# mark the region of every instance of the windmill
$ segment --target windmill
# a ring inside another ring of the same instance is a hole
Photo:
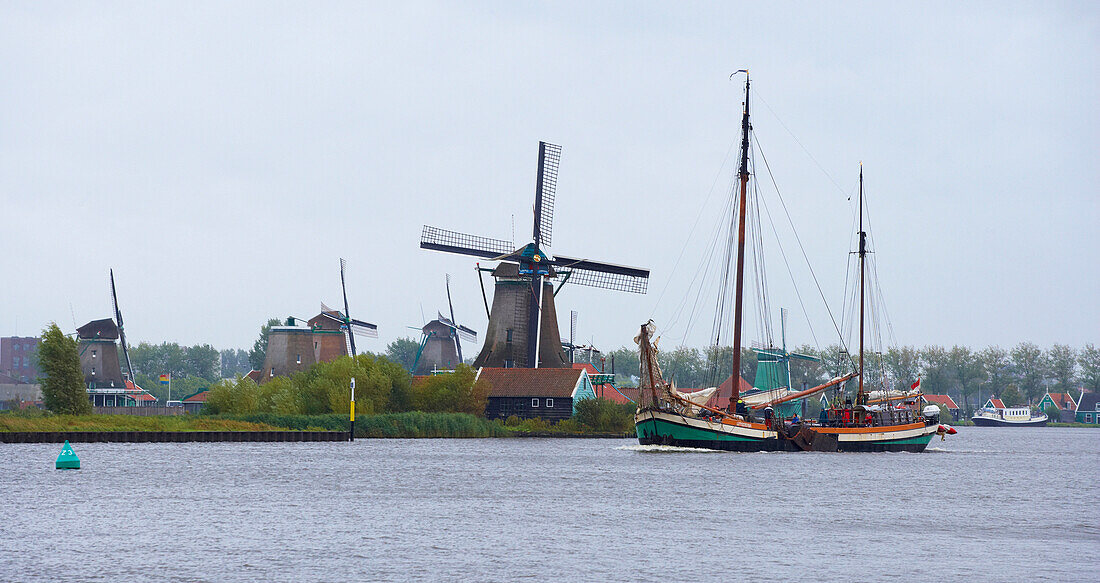
[[[450,275],[446,274],[446,286],[450,318],[437,312],[437,318],[425,324],[420,330],[422,334],[420,345],[412,367],[413,374],[422,375],[438,369],[452,369],[463,361],[461,341],[476,342],[477,332],[463,325],[457,324],[450,292]]]
[[[261,383],[278,376],[289,376],[297,372],[307,370],[316,362],[329,362],[344,355],[356,355],[355,337],[378,338],[377,325],[352,318],[348,315],[348,303],[345,280],[346,262],[341,258],[340,263],[341,283],[344,302],[344,313],[321,304],[321,312],[302,326],[300,318],[288,317],[284,325],[274,326],[269,329],[265,360],[261,374]]]
[[[560,255],[553,257],[544,252],[543,247],[551,245],[556,184],[561,150],[560,146],[540,141],[536,183],[532,242],[516,250],[511,242],[466,234],[425,225],[422,232],[420,248],[476,257],[500,262],[492,272],[496,281],[492,308],[484,345],[474,363],[475,367],[565,368],[570,366],[561,345],[554,305],[555,290],[552,279],[559,281],[558,290],[567,282],[618,291],[646,293],[649,270]]]
[[[134,384],[134,375],[125,337],[123,319],[118,302],[113,270],[109,274],[112,307],[114,311],[114,317],[92,321],[76,329],[79,348],[79,358],[88,394],[93,404],[97,406],[117,406],[133,404],[139,396],[146,393]],[[128,376],[124,375],[121,369],[116,339],[120,341]]]
[[[345,281],[346,261],[341,257],[340,262],[340,277],[345,311],[342,313],[337,310],[333,310],[323,303],[321,305],[321,313],[315,320],[324,318],[339,325],[339,329],[345,332],[348,353],[353,356],[357,354],[355,343],[355,337],[378,338],[378,330],[377,325],[355,319],[350,317]],[[315,323],[311,320],[311,324]]]

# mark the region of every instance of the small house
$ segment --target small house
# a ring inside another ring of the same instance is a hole
[[[484,367],[478,370],[477,381],[486,381],[490,385],[485,416],[489,419],[506,418],[513,415],[522,419],[539,418],[551,422],[555,422],[572,417],[575,412],[575,404],[581,400],[595,398],[596,394],[586,369],[564,368],[496,368]]]
[[[1006,406],[1002,400],[998,398],[990,397],[983,406],[983,408],[994,409],[1006,409]]]
[[[1051,421],[1070,422],[1074,422],[1076,414],[1077,405],[1073,398],[1067,393],[1053,393],[1047,392],[1039,402],[1038,407],[1041,412],[1045,412],[1052,407],[1057,408],[1059,412],[1058,419],[1052,418]]]
[[[1082,394],[1077,405],[1075,418],[1075,422],[1089,424],[1100,424],[1100,393],[1094,392]]]
[[[209,393],[209,389],[203,389],[203,390],[188,396],[182,399],[182,405],[186,413],[199,413],[205,405]]]
[[[634,387],[617,387],[614,382],[614,375],[601,373],[592,363],[575,363],[571,365],[575,369],[582,369],[587,372],[595,393],[597,397],[609,400],[618,404],[635,404],[638,399],[638,389]]]
[[[946,408],[950,414],[953,420],[959,419],[960,411],[958,406],[949,395],[924,394],[924,398],[926,402],[942,406]]]

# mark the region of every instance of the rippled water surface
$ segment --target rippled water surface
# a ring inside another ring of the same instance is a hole
[[[60,445],[0,444],[0,581],[736,581],[743,580],[1100,581],[1100,430],[961,428],[960,433],[920,454],[725,453],[638,446],[634,440],[589,439],[370,440],[342,443],[74,444],[84,469],[64,472],[52,469]]]

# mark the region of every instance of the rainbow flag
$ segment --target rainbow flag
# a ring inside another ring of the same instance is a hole
[[[170,378],[168,374],[162,374],[159,376],[159,380],[160,384],[165,384],[163,385],[169,384],[169,378]]]

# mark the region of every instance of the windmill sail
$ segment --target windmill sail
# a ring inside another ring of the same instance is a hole
[[[130,358],[128,354],[128,350],[124,332],[124,327],[122,315],[118,305],[116,289],[113,273],[113,268],[110,271],[110,282],[112,301],[114,312],[124,356],[126,363],[130,381],[135,382],[134,374]]]
[[[536,195],[534,211],[534,220],[533,235],[536,246],[551,245],[553,220],[557,178],[560,161],[561,150],[560,146],[540,141],[539,150],[539,158],[536,182]]]

